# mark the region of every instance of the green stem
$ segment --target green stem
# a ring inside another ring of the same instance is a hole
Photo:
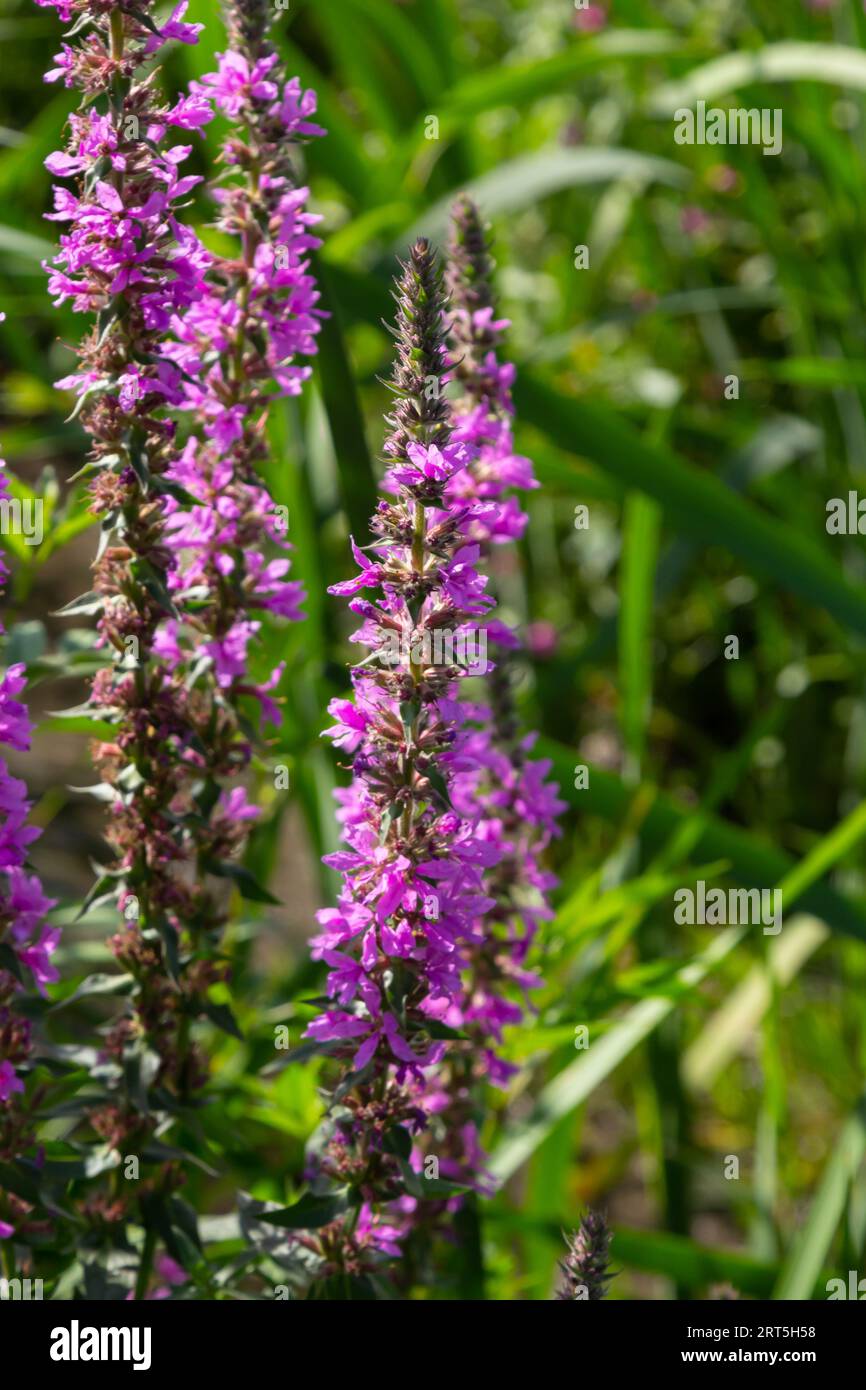
[[[156,1245],[156,1232],[147,1227],[135,1286],[134,1301],[144,1301],[152,1268]]]
[[[118,61],[122,60],[124,49],[124,36],[123,13],[119,8],[111,12],[110,21],[110,29],[111,43],[110,52],[113,60]]]
[[[425,509],[423,503],[416,500],[414,504],[412,552],[412,562],[413,572],[418,576],[419,580],[423,577],[425,560]],[[412,658],[410,652],[410,668],[413,680],[416,687],[420,686],[422,678],[421,666]]]
[[[425,560],[425,509],[424,504],[416,500],[414,504],[412,551],[412,568],[419,579],[423,576]],[[416,713],[411,732],[411,742],[407,752],[405,771],[405,786],[411,787],[414,772],[415,752],[417,741],[419,717]],[[410,833],[412,823],[413,807],[410,799],[401,818],[401,833],[405,838]],[[410,650],[410,672],[416,690],[420,688],[422,681],[422,667],[415,660]]]

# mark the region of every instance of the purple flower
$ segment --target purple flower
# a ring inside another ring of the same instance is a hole
[[[16,663],[9,667],[0,679],[0,742],[23,752],[29,750],[31,728],[26,706],[13,698],[26,687],[25,667],[20,663]]]
[[[8,1103],[13,1093],[24,1093],[24,1084],[17,1075],[9,1060],[0,1060],[0,1103]],[[0,1223],[0,1237],[13,1234],[13,1228],[4,1226],[4,1223]]]
[[[183,18],[189,7],[189,0],[180,0],[168,20],[156,34],[150,35],[146,41],[144,52],[150,54],[156,51],[167,41],[174,40],[190,45],[194,45],[205,26],[199,23],[183,23]]]
[[[268,11],[240,2],[227,8],[230,48],[218,56],[218,70],[193,83],[181,113],[196,119],[212,100],[234,124],[222,152],[231,177],[213,183],[220,230],[238,243],[237,254],[208,261],[196,301],[171,318],[171,339],[164,350],[177,369],[182,409],[195,418],[196,430],[169,469],[169,478],[194,499],[196,504],[167,502],[166,538],[175,560],[169,584],[181,621],[171,629],[171,652],[192,661],[199,645],[211,657],[216,682],[231,707],[246,695],[259,701],[264,719],[280,723],[279,704],[268,694],[279,683],[282,665],[261,681],[252,681],[249,668],[261,624],[252,614],[261,609],[292,622],[302,618],[303,585],[288,578],[290,546],[276,516],[279,509],[256,474],[267,455],[265,428],[269,403],[282,395],[297,395],[310,372],[299,359],[314,354],[322,314],[306,254],[321,243],[310,231],[319,219],[306,210],[308,190],[294,187],[290,145],[301,133],[282,113],[287,84],[277,54],[267,40]]]
[[[46,983],[59,978],[49,959],[59,941],[60,931],[45,924],[45,916],[55,904],[45,896],[37,876],[23,871],[29,845],[41,834],[37,827],[26,824],[31,809],[24,782],[11,776],[5,760],[0,757],[0,938],[5,949],[12,951],[22,981],[28,972],[42,994]],[[32,1126],[25,1107],[26,1087],[18,1072],[30,1055],[30,1024],[16,1009],[16,1002],[23,989],[17,975],[0,966],[0,1152],[10,1157],[26,1151],[32,1139]],[[16,698],[26,686],[25,666],[15,663],[0,676],[0,744],[22,751],[30,749],[31,727],[27,707]],[[0,594],[5,588],[9,573],[5,561],[0,557]],[[9,497],[8,487],[0,459],[0,497]],[[13,1235],[13,1226],[0,1220],[0,1239]],[[0,637],[5,631],[0,621]]]
[[[59,973],[50,961],[50,957],[56,949],[61,934],[59,928],[50,929],[46,927],[40,934],[39,938],[30,945],[19,951],[19,959],[31,971],[40,993],[45,995],[45,984],[54,982],[59,979]]]
[[[217,54],[218,71],[204,76],[201,86],[215,101],[220,110],[232,119],[237,119],[246,107],[254,103],[273,103],[279,98],[279,86],[267,78],[279,61],[276,52],[257,62],[251,62],[242,52],[230,51],[222,54]]]
[[[457,698],[464,671],[452,662],[436,662],[434,636],[470,634],[492,606],[476,534],[486,504],[476,491],[463,498],[450,485],[474,460],[474,444],[453,438],[451,410],[443,391],[429,391],[431,377],[443,383],[449,367],[444,347],[445,303],[438,262],[426,241],[415,244],[398,284],[397,357],[393,383],[396,402],[385,452],[391,462],[383,486],[392,500],[381,502],[371,522],[372,546],[350,545],[359,573],[330,591],[342,597],[373,590],[373,600],[353,598],[350,606],[364,621],[353,638],[369,651],[352,672],[353,698],[331,701],[329,738],[352,760],[353,782],[339,793],[343,848],[324,861],[343,878],[337,907],[322,911],[312,954],[329,965],[327,992],[333,1003],[305,1031],[345,1065],[340,1094],[350,1114],[377,1116],[371,1129],[365,1119],[336,1121],[336,1135],[316,1160],[316,1172],[339,1179],[347,1164],[364,1166],[381,1145],[381,1127],[408,1127],[420,1156],[427,1116],[426,1101],[450,1065],[449,1044],[434,1035],[443,1022],[470,1017],[463,979],[472,962],[481,920],[495,905],[484,884],[503,851],[494,834],[485,834],[474,801],[467,816],[454,801],[472,709]],[[413,1218],[414,1201],[402,1186],[406,1177],[394,1158],[381,1157],[364,1192],[376,1230],[388,1222],[395,1230],[377,1253],[392,1253]],[[484,1036],[501,1037],[502,1026],[520,1016],[517,1007],[494,998],[485,1009]],[[344,1259],[367,1258],[348,1229],[343,1244]],[[463,1143],[470,1148],[474,1128],[462,1125]],[[485,1004],[480,995],[473,1002],[479,1021]],[[392,639],[397,651],[385,654],[385,638]]]

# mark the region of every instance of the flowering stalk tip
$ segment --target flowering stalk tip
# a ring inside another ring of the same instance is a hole
[[[564,1278],[556,1297],[564,1301],[600,1301],[606,1297],[609,1283],[614,1276],[609,1271],[609,1249],[612,1237],[605,1218],[598,1213],[589,1211],[583,1217],[576,1231],[569,1237],[565,1237],[568,1248],[567,1256],[560,1266]]]

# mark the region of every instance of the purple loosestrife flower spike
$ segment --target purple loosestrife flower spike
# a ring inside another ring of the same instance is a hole
[[[246,55],[254,63],[263,58],[269,56],[272,51],[267,38],[275,7],[267,0],[226,0],[223,11],[229,42],[229,48]]]
[[[196,501],[191,509],[170,498],[166,539],[177,560],[170,587],[184,622],[170,624],[165,639],[175,653],[200,644],[212,660],[222,699],[233,706],[242,695],[258,697],[265,720],[279,723],[279,709],[267,693],[280,681],[282,664],[258,687],[249,676],[247,655],[264,611],[297,621],[303,585],[288,580],[287,514],[270,496],[259,473],[268,456],[266,428],[268,407],[272,397],[298,395],[312,368],[296,359],[313,355],[322,315],[307,256],[321,243],[309,230],[320,218],[306,211],[307,189],[295,187],[290,155],[299,140],[324,133],[306,118],[315,111],[315,94],[301,91],[297,78],[288,82],[266,37],[269,16],[265,0],[234,1],[225,8],[231,47],[219,56],[219,69],[192,85],[192,98],[213,101],[231,123],[220,157],[226,171],[211,188],[219,208],[218,228],[238,243],[236,255],[212,257],[201,297],[186,314],[175,317],[169,354],[184,372],[184,404],[196,428],[168,476]]]
[[[201,872],[208,854],[232,835],[217,813],[212,817],[209,850],[190,835],[190,823],[211,809],[209,775],[236,767],[237,730],[210,692],[164,655],[165,621],[175,613],[169,587],[174,560],[166,538],[166,505],[176,453],[173,410],[185,403],[182,373],[163,348],[172,319],[188,314],[203,292],[203,274],[211,258],[178,214],[198,178],[180,172],[191,147],[177,141],[200,129],[213,115],[209,103],[197,94],[167,105],[158,98],[151,59],[168,39],[194,44],[201,26],[184,22],[184,0],[157,29],[149,0],[126,8],[99,0],[55,0],[60,17],[77,21],[47,78],[81,90],[82,105],[70,118],[70,143],[45,161],[51,172],[72,186],[56,186],[53,219],[63,227],[48,284],[57,301],[95,318],[78,349],[80,368],[57,385],[77,394],[76,416],[91,439],[88,460],[92,511],[101,519],[102,540],[86,611],[99,611],[99,639],[114,661],[94,678],[89,703],[94,715],[114,725],[113,736],[94,745],[94,760],[111,813],[106,835],[113,854],[98,888],[115,892],[124,924],[109,945],[135,982],[127,1011],[107,1029],[103,1049],[108,1097],[87,1114],[91,1128],[113,1148],[144,1146],[158,1123],[156,1107],[140,1102],[143,1087],[185,1102],[206,1077],[203,1060],[190,1038],[190,1022],[207,1011],[209,987],[225,978],[225,966],[199,947],[223,920]],[[124,1219],[129,1198],[96,1193],[83,1207],[97,1231]],[[183,1180],[170,1165],[162,1165],[157,1182],[166,1193]]]
[[[59,979],[52,959],[61,931],[46,924],[46,914],[55,904],[43,894],[38,877],[27,870],[28,849],[41,832],[26,822],[31,808],[24,783],[11,775],[4,757],[0,757],[0,1162],[9,1163],[27,1152],[34,1142],[34,1120],[32,1098],[28,1093],[27,1076],[31,1063],[31,1024],[16,1006],[26,983],[32,982],[43,996],[47,984]],[[25,667],[17,662],[0,674],[0,745],[24,752],[30,748],[31,724],[26,707],[18,698],[26,683]],[[0,1239],[8,1238],[27,1220],[29,1205],[0,1185]],[[9,573],[4,560],[0,556],[0,595],[5,591]],[[5,475],[0,470],[0,500],[8,500],[10,495]],[[0,637],[5,631],[0,621]]]
[[[237,47],[220,57],[220,69],[168,107],[158,102],[150,59],[169,38],[192,44],[202,26],[185,24],[183,0],[157,31],[148,0],[132,9],[93,0],[60,0],[61,17],[90,21],[75,27],[76,44],[65,45],[48,79],[80,87],[87,99],[72,120],[72,145],[48,161],[52,173],[74,180],[74,192],[56,190],[57,219],[69,223],[50,283],[59,296],[99,318],[80,349],[83,370],[60,384],[78,392],[77,414],[92,439],[93,509],[102,519],[104,541],[95,570],[102,641],[116,652],[114,665],[95,679],[90,706],[117,731],[93,750],[98,771],[113,800],[109,839],[115,854],[102,886],[115,885],[125,924],[109,944],[135,982],[128,1009],[106,1032],[105,1057],[142,1084],[118,1083],[88,1118],[111,1147],[146,1144],[166,1092],[185,1105],[206,1080],[206,1066],[190,1025],[204,1014],[218,1021],[207,991],[229,975],[220,947],[227,895],[225,882],[257,811],[237,780],[251,760],[248,712],[279,720],[272,691],[282,668],[257,683],[247,671],[247,651],[265,611],[296,620],[302,586],[287,580],[285,528],[255,469],[264,456],[267,403],[273,393],[297,394],[310,369],[295,360],[312,352],[320,314],[304,255],[314,245],[304,190],[293,187],[288,143],[322,132],[308,120],[316,99],[296,82],[277,84],[276,59],[260,24],[255,57]],[[179,176],[190,146],[175,143],[174,129],[197,131],[212,118],[214,101],[235,123],[222,154],[230,176],[219,184],[220,229],[240,241],[237,258],[212,256],[180,219],[180,205],[199,179]],[[85,1208],[97,1228],[124,1219],[127,1200],[95,1196]],[[181,1175],[163,1163],[156,1186],[168,1195]],[[194,418],[196,433],[179,446],[177,418]],[[142,1087],[160,1092],[142,1107]]]
[[[514,378],[514,367],[499,367],[496,357],[496,350],[507,322],[495,318],[494,264],[491,254],[486,229],[477,206],[468,195],[462,194],[453,205],[447,267],[447,283],[451,300],[450,342],[455,356],[455,376],[467,397],[475,404],[485,404],[489,410],[511,411],[512,407],[509,390]]]
[[[455,1047],[431,1081],[425,1104],[435,1116],[433,1144],[444,1177],[484,1188],[484,1157],[477,1140],[483,1082],[505,1087],[516,1069],[499,1056],[504,1027],[522,1022],[521,998],[541,982],[525,965],[539,923],[553,916],[547,899],[557,880],[544,868],[544,856],[551,839],[560,833],[556,820],[565,807],[546,778],[551,763],[528,758],[533,738],[521,737],[512,694],[510,664],[518,639],[503,623],[493,620],[485,626],[496,657],[484,681],[486,704],[469,704],[452,793],[454,808],[475,826],[479,839],[498,845],[498,858],[485,870],[484,885],[491,904],[474,926],[467,948],[462,994],[444,1020],[471,1040],[471,1046]],[[451,298],[449,341],[451,374],[458,391],[453,397],[454,436],[467,446],[467,462],[447,485],[453,498],[474,499],[468,532],[478,540],[483,559],[492,563],[497,548],[520,535],[527,524],[514,490],[535,486],[531,462],[515,454],[512,429],[514,367],[500,364],[496,352],[508,321],[497,319],[490,252],[479,209],[464,195],[453,208],[447,275]],[[434,1217],[433,1203],[425,1203],[424,1215]]]
[[[412,1145],[429,1120],[422,1101],[429,1078],[452,1044],[440,1037],[442,1021],[459,1002],[474,924],[493,903],[483,887],[483,873],[501,853],[494,840],[482,840],[452,805],[451,790],[461,759],[463,707],[455,697],[465,670],[458,662],[436,663],[436,635],[473,632],[492,606],[476,564],[480,549],[468,538],[477,504],[447,497],[449,482],[469,461],[469,449],[453,441],[449,408],[444,396],[446,302],[438,259],[426,240],[414,244],[397,283],[396,352],[383,498],[371,523],[375,539],[365,550],[351,543],[359,573],[331,589],[347,598],[363,624],[353,637],[369,654],[352,672],[354,700],[333,700],[330,736],[351,760],[353,781],[339,796],[345,849],[325,859],[344,879],[337,907],[323,911],[313,953],[328,964],[330,1004],[305,1033],[346,1064],[311,1176],[353,1186],[360,1207],[318,1239],[326,1269],[356,1272],[368,1261],[394,1254],[418,1178],[419,1150]]]
[[[559,1300],[570,1301],[600,1301],[606,1297],[610,1281],[614,1276],[608,1272],[611,1234],[603,1215],[590,1211],[583,1217],[577,1230],[570,1238],[565,1237],[568,1248],[567,1256],[560,1264],[563,1280],[557,1295]]]

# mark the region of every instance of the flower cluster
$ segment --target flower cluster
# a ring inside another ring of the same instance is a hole
[[[352,544],[359,573],[334,588],[363,622],[353,638],[370,653],[352,672],[354,699],[333,701],[331,738],[351,759],[353,784],[339,793],[345,849],[326,859],[344,878],[337,908],[323,910],[313,953],[329,965],[328,993],[333,1004],[308,1026],[308,1035],[347,1063],[332,1135],[320,1159],[320,1172],[351,1185],[373,1211],[371,1247],[386,1250],[376,1224],[384,1221],[382,1204],[411,1190],[414,1172],[408,1162],[413,1140],[427,1122],[418,1096],[453,1040],[445,1020],[463,999],[463,980],[478,924],[493,905],[483,878],[502,853],[494,838],[482,839],[452,805],[451,789],[464,758],[464,708],[456,698],[464,668],[430,661],[434,634],[475,630],[491,609],[485,579],[476,568],[481,548],[470,535],[479,502],[449,495],[449,486],[471,457],[466,444],[454,441],[443,387],[448,366],[444,340],[446,302],[440,265],[424,240],[415,243],[397,285],[397,360],[392,387],[396,398],[388,441],[385,492],[371,523],[376,538],[366,550]],[[335,1247],[334,1259],[358,1259],[358,1226]]]
[[[32,1140],[32,1121],[26,1097],[25,1077],[30,1063],[32,1046],[30,1021],[16,1008],[16,1001],[26,983],[32,981],[40,992],[59,975],[51,960],[61,932],[46,923],[46,914],[55,903],[44,895],[38,876],[26,871],[28,848],[41,832],[28,823],[30,805],[24,783],[10,774],[6,761],[0,756],[0,1161],[7,1162],[26,1151]],[[26,684],[24,666],[16,662],[0,676],[0,744],[21,752],[30,748],[31,724],[26,707],[18,698]],[[0,1239],[12,1236],[15,1226],[8,1218],[21,1216],[20,1202],[7,1193],[0,1193]],[[9,571],[0,557],[0,594],[6,588]],[[6,478],[0,471],[0,500],[10,497]]]
[[[375,1056],[379,1070],[398,1064],[400,1074],[415,1074],[441,1057],[442,1047],[422,1042],[432,1020],[441,1019],[459,996],[462,949],[484,899],[481,870],[499,856],[495,845],[481,845],[451,807],[448,785],[458,765],[460,709],[453,697],[462,672],[454,666],[421,665],[424,637],[437,629],[473,627],[492,605],[476,566],[480,548],[464,538],[473,503],[448,503],[446,486],[469,457],[465,446],[452,443],[448,406],[437,387],[446,371],[441,329],[444,305],[440,268],[427,242],[415,244],[398,287],[398,361],[393,383],[397,401],[386,451],[390,461],[384,484],[397,501],[381,501],[372,523],[376,538],[367,554],[352,542],[360,573],[331,590],[348,597],[372,589],[371,597],[352,597],[350,607],[364,622],[352,638],[368,648],[374,661],[353,668],[354,700],[331,703],[336,723],[328,732],[338,746],[353,755],[354,784],[341,795],[344,835],[349,847],[327,860],[345,876],[339,908],[323,911],[316,949],[331,967],[329,992],[341,1006],[310,1026],[309,1035],[325,1041],[350,1037],[354,1069],[360,1072]],[[408,977],[398,1002],[390,988],[391,962],[401,962]],[[391,665],[376,659],[390,649],[389,634],[398,632],[400,657]],[[361,1011],[345,1010],[357,999]]]
[[[541,982],[525,965],[539,923],[552,915],[547,899],[557,880],[544,868],[543,857],[552,838],[558,834],[557,817],[566,808],[547,779],[551,763],[529,758],[534,736],[521,737],[513,703],[509,660],[519,641],[504,623],[494,620],[485,625],[495,656],[485,682],[486,704],[466,704],[467,724],[451,792],[454,809],[474,827],[477,838],[499,850],[483,881],[492,902],[472,935],[462,997],[448,1012],[445,1022],[471,1039],[473,1046],[452,1050],[424,1104],[435,1116],[434,1141],[442,1173],[474,1187],[484,1183],[483,1155],[478,1144],[477,1120],[479,1087],[484,1081],[505,1087],[515,1069],[498,1056],[505,1026],[518,1024],[524,1016],[519,997]],[[449,349],[457,394],[454,400],[454,434],[470,451],[465,466],[451,484],[452,495],[476,500],[471,525],[486,560],[494,547],[523,533],[527,519],[512,489],[535,487],[531,461],[514,453],[511,390],[515,368],[498,360],[497,347],[508,320],[496,319],[491,260],[480,212],[465,195],[454,206],[447,269],[450,304]]]
[[[101,521],[102,539],[91,594],[67,611],[98,612],[99,639],[113,659],[94,679],[88,708],[114,727],[114,736],[93,747],[100,783],[93,791],[111,804],[107,838],[115,856],[97,887],[117,898],[125,922],[111,949],[137,981],[130,1012],[109,1033],[105,1050],[120,1066],[132,1052],[150,1049],[159,1061],[154,1080],[183,1096],[201,1075],[201,1066],[185,1043],[189,1005],[220,975],[208,961],[195,964],[179,990],[176,936],[183,923],[198,928],[210,919],[209,899],[200,884],[185,882],[179,871],[188,860],[183,818],[207,760],[232,767],[232,734],[206,694],[190,686],[158,653],[159,630],[174,610],[168,586],[172,559],[166,540],[166,503],[171,494],[176,428],[169,411],[183,404],[183,372],[160,349],[174,317],[186,314],[200,297],[208,255],[179,213],[199,177],[181,173],[192,146],[175,142],[175,131],[197,131],[211,116],[208,104],[197,97],[165,105],[158,98],[148,60],[168,38],[194,43],[201,26],[184,24],[182,3],[160,32],[145,6],[126,10],[93,0],[72,0],[57,8],[78,21],[47,78],[82,90],[82,106],[70,119],[70,143],[45,161],[50,171],[73,185],[56,187],[53,219],[64,227],[48,284],[58,303],[68,299],[76,311],[96,317],[78,348],[80,368],[57,384],[77,394],[75,413],[92,441],[87,463],[92,509]],[[93,1116],[93,1125],[120,1138],[143,1127],[130,1098]]]
[[[478,212],[467,199],[457,205],[447,273],[450,307],[437,260],[425,241],[415,244],[397,287],[397,362],[392,385],[397,401],[385,450],[389,462],[368,548],[351,543],[359,573],[334,587],[363,622],[353,638],[370,653],[352,672],[354,698],[331,704],[336,723],[326,732],[351,760],[353,783],[338,793],[345,848],[326,860],[344,876],[338,907],[322,911],[313,953],[327,963],[330,1006],[308,1026],[307,1035],[347,1066],[309,1174],[316,1184],[328,1178],[353,1190],[354,1211],[322,1232],[317,1246],[328,1270],[355,1273],[399,1252],[402,1241],[429,1233],[466,1188],[486,1189],[478,1110],[483,1083],[506,1084],[512,1071],[498,1054],[505,1026],[523,1017],[519,997],[539,981],[524,964],[539,921],[549,915],[546,897],[554,882],[541,863],[563,805],[546,779],[550,764],[529,760],[530,739],[519,739],[505,662],[482,663],[490,704],[460,697],[464,666],[432,657],[443,632],[489,636],[506,654],[518,643],[508,628],[489,614],[494,602],[479,566],[497,545],[520,535],[527,522],[512,489],[534,485],[531,464],[514,451],[511,423],[513,369],[499,364],[495,350],[505,322],[495,318],[487,248]]]
[[[235,1030],[230,1011],[211,1002],[210,989],[229,977],[221,940],[227,910],[226,878],[258,894],[235,861],[257,812],[239,779],[251,761],[256,714],[280,719],[272,692],[283,668],[258,683],[249,675],[247,653],[265,612],[298,620],[302,586],[290,580],[283,510],[274,505],[257,471],[266,458],[267,407],[274,394],[296,395],[311,370],[298,359],[312,354],[321,316],[307,255],[316,245],[304,189],[295,188],[289,156],[291,143],[321,131],[308,120],[316,98],[280,76],[266,34],[268,11],[259,0],[238,0],[228,9],[230,49],[219,57],[219,69],[168,106],[158,98],[150,61],[168,38],[194,44],[201,26],[185,24],[183,3],[159,30],[146,3],[125,9],[96,0],[70,0],[56,8],[77,21],[48,78],[82,90],[82,107],[71,119],[69,147],[46,161],[51,172],[73,183],[55,190],[55,220],[68,225],[49,274],[52,293],[96,319],[79,348],[80,367],[58,384],[77,393],[76,411],[93,445],[85,468],[102,536],[92,592],[66,611],[98,613],[99,640],[114,658],[94,679],[87,711],[114,729],[93,748],[100,781],[92,791],[111,806],[107,838],[114,854],[91,895],[116,899],[123,919],[110,948],[133,982],[128,1007],[106,1031],[102,1063],[110,1094],[87,1114],[93,1130],[115,1150],[132,1140],[142,1149],[167,1114],[189,1104],[208,1076],[204,1057],[190,1029],[199,1016]],[[234,122],[221,156],[226,172],[215,188],[220,231],[238,237],[237,257],[213,256],[182,221],[184,204],[200,179],[180,172],[192,146],[175,142],[174,130],[199,131],[212,117],[214,104]],[[96,1194],[85,1206],[94,1224],[122,1220],[126,1203]],[[162,1164],[155,1182],[166,1199],[181,1179],[171,1164]]]
[[[563,1274],[563,1280],[557,1296],[560,1301],[600,1301],[606,1297],[609,1283],[614,1276],[609,1271],[609,1249],[612,1236],[605,1218],[599,1213],[588,1211],[583,1217],[577,1230],[566,1241],[569,1252],[560,1266]]]
[[[167,353],[184,373],[184,406],[202,426],[202,439],[193,434],[167,474],[193,505],[169,498],[166,540],[176,560],[169,587],[184,622],[168,624],[160,650],[179,662],[184,646],[210,657],[223,701],[230,706],[242,694],[257,696],[267,719],[277,723],[280,713],[267,693],[278,683],[283,667],[276,669],[262,686],[249,683],[247,651],[261,625],[255,612],[267,611],[290,620],[299,620],[302,585],[285,578],[289,570],[286,510],[275,505],[261,479],[260,468],[267,455],[267,407],[273,395],[297,395],[312,368],[298,360],[314,353],[321,314],[308,256],[320,243],[309,229],[320,219],[306,210],[307,188],[295,187],[291,158],[294,143],[325,132],[306,118],[316,110],[315,93],[301,91],[297,78],[287,82],[267,37],[267,10],[258,0],[236,0],[227,10],[230,47],[218,57],[219,69],[192,85],[191,100],[213,103],[232,123],[221,154],[226,178],[213,189],[219,208],[218,228],[239,243],[237,257],[211,257],[203,293],[187,314],[174,316]]]

